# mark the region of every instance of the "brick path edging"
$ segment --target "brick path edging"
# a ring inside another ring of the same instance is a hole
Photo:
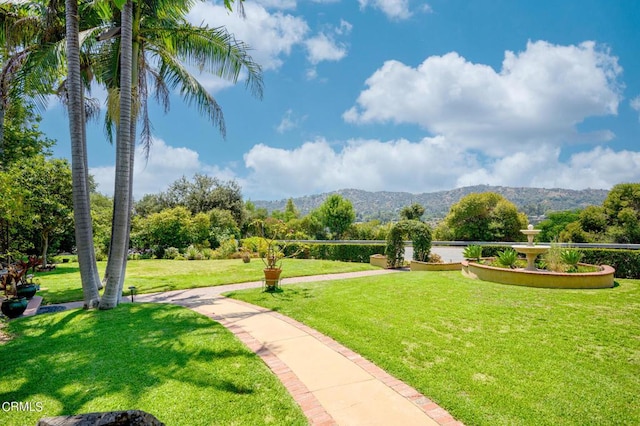
[[[279,319],[303,331],[356,364],[418,407],[441,426],[465,426],[462,422],[456,420],[447,411],[412,387],[399,380],[363,357],[329,337],[291,318],[274,311],[234,299],[227,299],[235,303],[256,309],[261,313],[267,314]],[[336,425],[335,420],[329,415],[316,398],[289,368],[273,353],[261,344],[240,326],[220,316],[211,317],[234,333],[241,341],[262,358],[272,371],[277,375],[313,425]]]

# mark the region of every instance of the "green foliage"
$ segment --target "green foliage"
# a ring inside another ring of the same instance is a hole
[[[516,251],[512,248],[508,248],[499,253],[496,260],[502,266],[511,268],[515,267],[516,262],[518,259],[518,255]]]
[[[70,165],[66,160],[58,159],[46,159],[42,154],[21,161],[0,174],[4,175],[0,180],[0,185],[16,188],[19,195],[18,200],[0,203],[0,207],[11,208],[0,214],[12,225],[12,238],[18,246],[13,248],[29,253],[31,249],[39,250],[38,254],[46,257],[50,243],[52,246],[56,238],[62,238],[65,234],[73,236],[72,215],[73,208]],[[11,217],[6,213],[11,213]]]
[[[24,160],[39,155],[43,155],[47,156],[51,154],[50,149],[56,141],[46,138],[46,135],[39,130],[39,124],[41,117],[34,113],[32,106],[25,105],[21,98],[11,100],[5,112],[4,133],[3,148],[0,152],[0,166],[7,167],[13,165],[18,165]]]
[[[232,256],[238,252],[238,241],[234,238],[229,238],[221,243],[219,247],[212,253],[212,258],[217,259],[228,259],[232,258]]]
[[[180,255],[180,252],[178,248],[173,247],[169,247],[164,250],[163,257],[165,259],[174,259]]]
[[[464,248],[463,252],[463,256],[467,259],[472,259],[479,260],[482,256],[482,250],[483,250],[482,246],[478,245],[469,245]]]
[[[454,240],[473,241],[519,241],[524,238],[520,231],[527,226],[527,217],[518,211],[515,205],[497,193],[473,193],[463,198],[457,203],[453,205],[445,220],[445,224],[450,230]]]
[[[568,265],[568,271],[573,272],[577,271],[578,264],[582,259],[584,257],[583,253],[579,250],[574,248],[568,247],[569,248],[564,248],[560,251],[560,255],[562,262]]]
[[[331,233],[333,239],[340,239],[355,220],[355,212],[352,203],[348,200],[337,194],[331,194],[325,201],[319,209],[321,220],[324,226],[328,228]]]
[[[412,203],[410,206],[406,206],[401,210],[400,215],[401,220],[416,220],[420,221],[425,212],[425,208],[418,203]]]
[[[570,223],[578,221],[580,214],[580,212],[576,210],[569,211],[551,212],[546,215],[546,219],[538,224],[535,228],[541,230],[541,231],[537,238],[541,241],[562,241],[560,238],[562,232],[566,227]]]
[[[385,245],[368,245],[346,244],[300,244],[294,243],[287,246],[284,251],[285,255],[290,256],[294,254],[294,257],[301,259],[318,259],[347,262],[369,263],[370,256],[374,254],[383,254],[385,249]]]
[[[640,250],[606,249],[580,249],[584,256],[582,260],[585,263],[597,265],[608,265],[615,268],[615,278],[627,278],[640,279]]]
[[[397,223],[393,226],[388,234],[385,254],[387,257],[389,267],[392,268],[402,267],[404,260],[404,238],[409,237],[413,242],[413,260],[426,262],[429,256],[429,252],[431,248],[431,232],[429,226],[423,223],[415,220],[405,220]]]

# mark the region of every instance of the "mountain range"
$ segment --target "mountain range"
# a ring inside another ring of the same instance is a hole
[[[424,218],[428,220],[437,220],[445,217],[451,206],[467,195],[474,193],[494,192],[500,194],[517,206],[519,210],[527,214],[532,222],[546,213],[552,211],[557,211],[581,209],[591,205],[602,205],[608,194],[608,190],[595,189],[573,190],[556,188],[552,189],[523,187],[511,187],[478,185],[437,192],[415,194],[406,192],[389,192],[385,191],[373,192],[355,189],[344,189],[332,192],[293,198],[293,202],[300,213],[304,215],[319,207],[330,194],[338,194],[351,201],[356,212],[356,221],[365,221],[378,219],[384,222],[399,219],[399,213],[403,207],[416,203],[422,205],[425,209]],[[259,208],[265,208],[270,212],[274,210],[284,211],[288,199],[274,201],[252,201]]]

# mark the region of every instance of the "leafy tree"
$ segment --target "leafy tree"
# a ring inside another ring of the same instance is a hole
[[[136,227],[134,228],[135,238],[141,246],[146,247],[161,248],[165,249],[169,247],[184,248],[191,244],[193,235],[192,228],[192,214],[184,207],[180,206],[173,208],[164,210],[158,213],[152,214],[145,218],[141,218],[136,223]]]
[[[401,220],[421,220],[422,216],[424,215],[425,209],[423,206],[418,203],[412,203],[411,205],[403,208],[400,213]]]
[[[489,192],[468,194],[457,203],[452,206],[445,220],[445,225],[449,229],[454,240],[473,241],[519,241],[524,238],[520,231],[527,226],[527,219],[525,215],[517,210],[516,206],[499,194]]]
[[[580,214],[577,210],[570,211],[550,212],[545,220],[539,223],[536,228],[542,230],[538,237],[539,241],[545,241],[549,242],[556,241],[560,241],[560,236],[562,232],[568,224],[578,221]]]
[[[320,207],[319,209],[322,220],[322,224],[329,229],[334,240],[342,237],[345,232],[352,224],[355,220],[355,212],[352,203],[338,194],[331,194]]]
[[[183,177],[171,184],[166,192],[160,194],[156,199],[149,197],[147,201],[154,209],[158,207],[153,204],[157,201],[162,208],[184,206],[194,214],[201,212],[208,212],[214,209],[223,209],[231,212],[237,224],[243,224],[245,217],[245,204],[242,198],[241,189],[236,181],[223,182],[217,178],[201,174],[195,174],[192,182]]]
[[[30,227],[38,232],[42,243],[35,246],[41,246],[41,255],[45,265],[47,261],[47,254],[51,238],[65,231],[65,226],[69,224],[72,216],[71,171],[67,161],[60,159],[47,160],[42,156],[38,156],[14,166],[10,172],[14,177],[14,183],[24,195],[24,205],[26,220]]]
[[[604,212],[608,218],[609,228],[608,233],[613,237],[614,241],[622,243],[640,243],[640,183],[622,183],[614,186],[603,203]]]
[[[113,211],[113,200],[109,197],[97,192],[91,192],[90,198],[91,204],[91,212],[94,235],[94,243],[96,250],[102,254],[106,255],[110,241],[111,225]]]
[[[319,240],[325,240],[328,238],[325,225],[323,223],[322,215],[319,209],[317,209],[304,216],[301,220],[300,227],[300,231],[309,236],[309,238]]]
[[[292,198],[289,198],[287,201],[284,213],[284,222],[288,222],[294,219],[298,219],[300,216],[300,214],[295,205]]]
[[[607,217],[603,207],[599,206],[588,206],[579,213],[579,222],[583,230],[586,232],[594,234],[603,234],[607,228]]]

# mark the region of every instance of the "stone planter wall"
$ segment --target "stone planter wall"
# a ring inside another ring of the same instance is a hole
[[[513,269],[499,268],[468,261],[462,261],[462,274],[468,277],[476,279],[505,284],[544,288],[587,289],[609,288],[614,286],[614,268],[607,265],[600,266],[600,271],[589,273],[560,273],[544,271],[528,271],[521,269]]]
[[[413,271],[460,271],[463,265],[459,262],[449,263],[436,263],[422,262],[414,260],[411,260],[410,265],[410,270]]]
[[[379,254],[375,254],[370,256],[370,265],[375,266],[387,269],[387,257],[384,255]]]

